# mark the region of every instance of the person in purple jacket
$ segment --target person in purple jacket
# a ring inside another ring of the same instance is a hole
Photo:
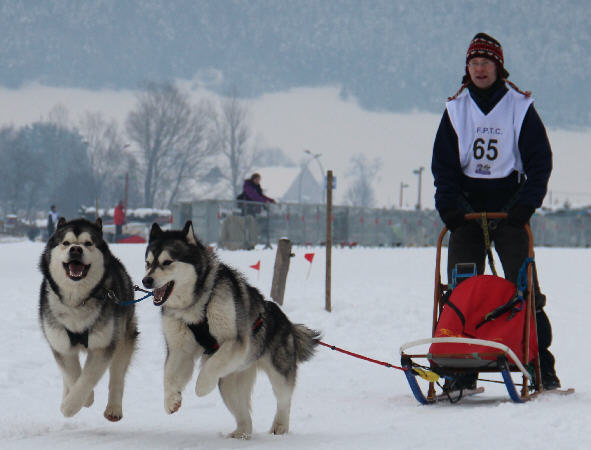
[[[276,200],[264,195],[260,182],[261,182],[261,175],[258,173],[253,173],[250,178],[249,178],[244,181],[242,193],[236,198],[241,201],[241,205],[244,215],[255,215],[261,211],[261,204],[272,203],[276,203]],[[259,204],[250,204],[247,202],[256,202]]]

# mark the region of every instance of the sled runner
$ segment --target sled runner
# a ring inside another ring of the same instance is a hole
[[[446,398],[453,403],[462,398],[464,389],[470,395],[476,386],[461,388],[452,393],[454,380],[479,373],[499,373],[512,401],[522,403],[532,398],[542,391],[535,316],[533,285],[533,238],[529,225],[524,225],[529,241],[528,257],[521,267],[517,286],[504,278],[493,275],[477,275],[475,264],[459,264],[453,269],[452,278],[446,285],[441,282],[441,249],[443,239],[448,230],[445,226],[439,236],[437,244],[432,337],[406,343],[400,349],[402,366],[406,368],[405,375],[415,398],[422,404],[430,404]],[[506,219],[506,213],[472,213],[465,216],[466,220],[483,220],[484,230],[488,219]],[[429,345],[428,353],[412,354],[407,352],[410,348]],[[423,393],[417,376],[428,381],[427,396]],[[523,381],[520,385],[514,383],[511,372],[519,372]],[[443,394],[436,395],[435,385],[443,389]],[[438,382],[441,378],[447,382],[445,386]],[[483,391],[476,388],[476,394]]]

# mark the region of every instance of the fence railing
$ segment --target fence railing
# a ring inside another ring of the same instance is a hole
[[[252,248],[257,244],[273,244],[283,237],[287,237],[296,245],[321,245],[325,243],[326,213],[324,205],[287,203],[277,204],[261,204],[253,202],[206,200],[177,204],[172,208],[174,224],[181,226],[189,219],[193,221],[197,233],[204,241],[226,248]],[[443,225],[436,210],[410,210],[380,209],[344,206],[334,206],[332,212],[333,244],[347,246],[434,246]],[[536,246],[589,247],[591,243],[591,216],[580,211],[561,214],[535,214],[531,222]]]

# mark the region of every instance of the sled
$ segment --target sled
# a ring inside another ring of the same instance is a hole
[[[517,403],[522,403],[534,398],[543,391],[537,342],[537,333],[535,317],[533,279],[533,239],[530,227],[526,223],[525,228],[529,241],[528,257],[521,269],[518,286],[496,275],[477,275],[475,265],[457,265],[447,285],[441,282],[441,246],[448,229],[444,226],[437,241],[432,337],[405,343],[400,348],[401,364],[405,369],[405,375],[414,396],[420,404],[434,404],[447,396],[454,402],[444,389],[439,380],[450,380],[461,375],[481,373],[495,373],[501,375],[502,381],[484,380],[503,383],[511,400]],[[472,213],[465,216],[465,220],[477,220],[506,219],[507,213]],[[429,351],[421,353],[409,353],[409,349],[429,345]],[[426,395],[421,387],[420,378],[429,382]],[[517,385],[512,379],[516,371],[523,381]],[[459,303],[469,314],[464,315],[461,309],[454,302]],[[442,390],[444,394],[436,394],[436,385]],[[477,296],[476,300],[466,295]]]

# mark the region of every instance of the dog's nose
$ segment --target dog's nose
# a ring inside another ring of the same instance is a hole
[[[69,253],[70,257],[75,257],[82,256],[83,252],[82,247],[78,246],[72,246],[71,248],[70,246]]]
[[[143,278],[142,282],[145,288],[151,289],[152,288],[154,284],[154,279],[151,277],[147,276]]]

